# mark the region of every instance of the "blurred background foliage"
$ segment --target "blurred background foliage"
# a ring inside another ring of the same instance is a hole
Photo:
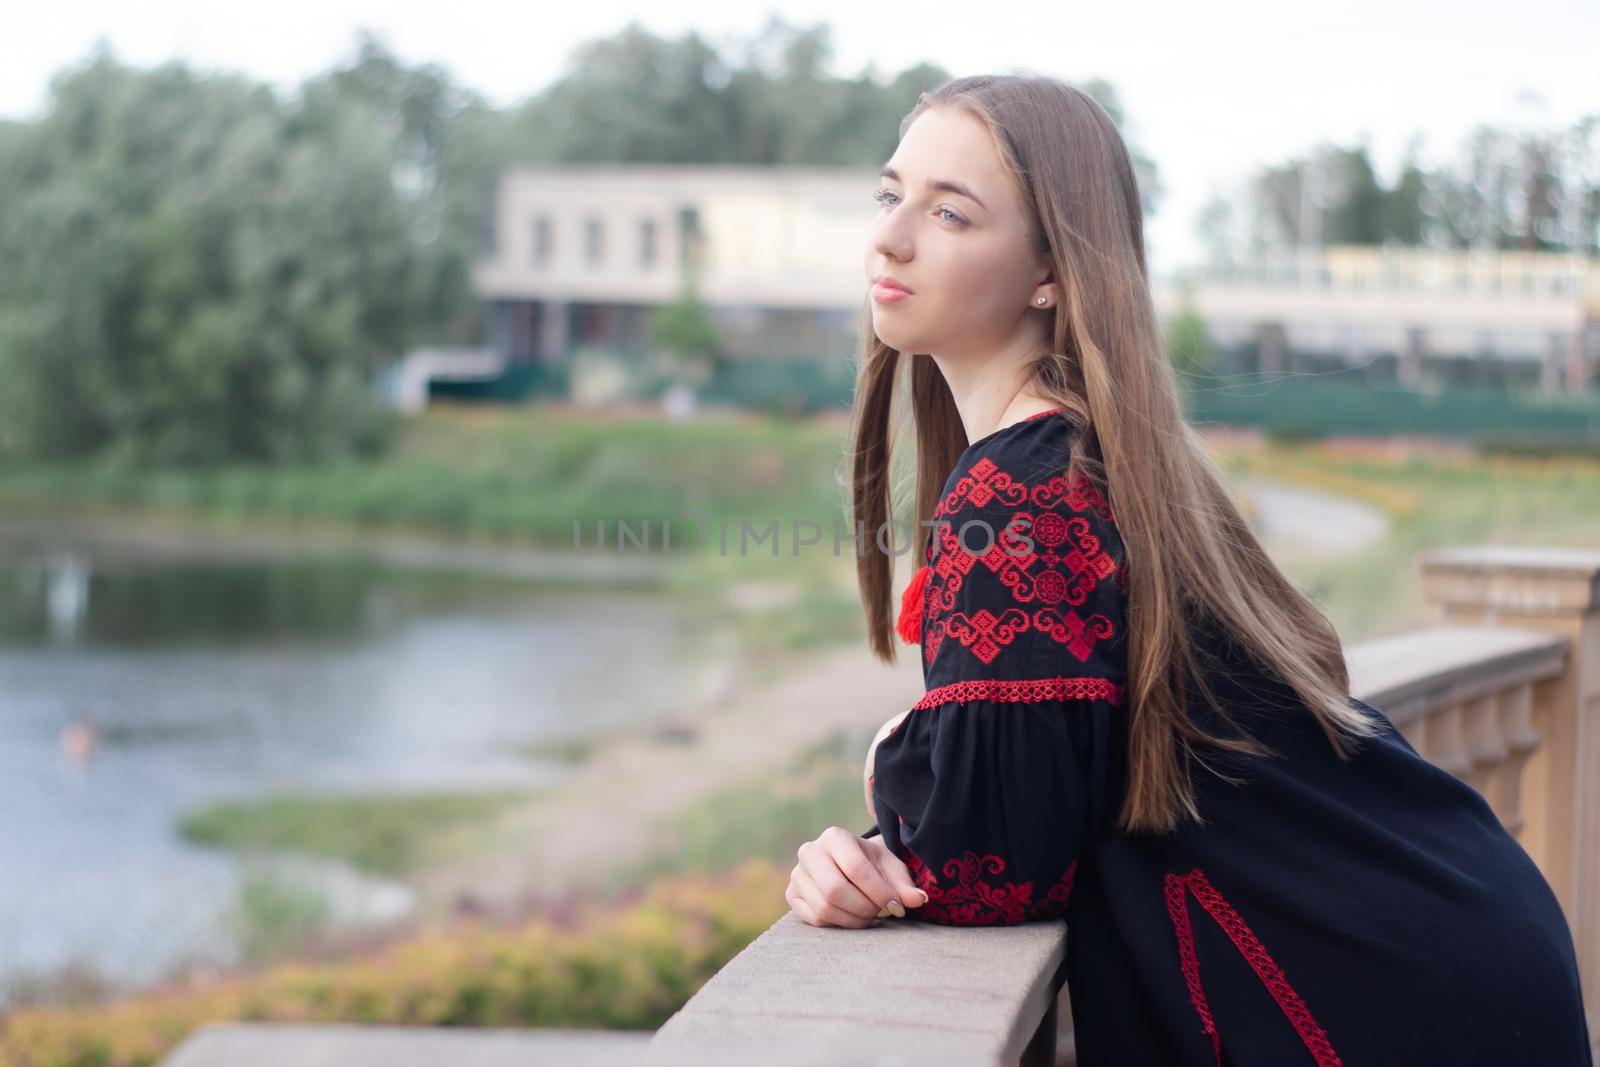
[[[496,174],[513,165],[570,162],[873,166],[893,152],[901,116],[948,72],[920,63],[885,79],[831,76],[828,26],[793,26],[774,16],[756,35],[719,50],[694,32],[663,39],[635,24],[580,46],[554,82],[512,107],[496,108],[437,64],[405,65],[373,34],[362,32],[350,60],[304,82],[288,99],[240,74],[199,72],[175,61],[147,71],[122,64],[104,46],[54,79],[40,119],[0,122],[0,430],[0,457],[101,456],[114,463],[306,460],[383,451],[395,428],[368,386],[377,361],[421,344],[481,343],[484,311],[472,291],[471,266],[489,223],[489,194]],[[1382,186],[1363,145],[1338,147],[1262,169],[1248,189],[1263,225],[1242,234],[1240,205],[1216,200],[1199,221],[1216,259],[1300,240],[1297,205],[1309,169],[1315,170],[1321,242],[1595,250],[1594,227],[1576,236],[1559,226],[1567,200],[1582,199],[1587,218],[1600,217],[1600,180],[1560,173],[1563,144],[1594,144],[1596,118],[1569,130],[1478,130],[1452,166],[1427,170],[1410,158],[1393,186]],[[1156,165],[1133,144],[1147,214],[1158,212],[1164,191]],[[1174,346],[1187,367],[1206,353],[1202,324],[1185,321]],[[1124,111],[1113,86],[1096,80],[1083,84],[1120,122]],[[843,382],[816,382],[811,391],[833,399]],[[717,379],[710,395],[740,387]]]

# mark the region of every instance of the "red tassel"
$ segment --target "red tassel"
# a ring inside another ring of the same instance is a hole
[[[896,629],[902,640],[909,644],[919,644],[921,639],[922,604],[923,590],[931,570],[930,566],[924,565],[916,571],[902,596],[901,609]]]

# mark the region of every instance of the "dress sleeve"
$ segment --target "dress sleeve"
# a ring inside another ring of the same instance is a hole
[[[904,862],[929,899],[923,907],[907,909],[906,917],[946,925],[1000,925],[1065,916],[1080,855],[1110,823],[1121,779],[1120,711],[1126,683],[1124,555],[1105,496],[1061,476],[995,495],[984,508],[956,510],[957,523],[977,517],[1025,532],[1020,538],[1005,533],[987,553],[977,533],[969,530],[970,549],[941,528],[923,590],[921,636],[928,692],[876,749],[872,780],[874,810],[885,844]]]

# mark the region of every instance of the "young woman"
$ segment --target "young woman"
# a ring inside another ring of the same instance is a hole
[[[858,567],[874,653],[892,660],[891,583],[890,495],[890,414],[908,402],[916,439],[919,568],[902,596],[898,632],[921,650],[927,694],[880,730],[863,773],[875,827],[862,837],[836,826],[801,847],[786,898],[801,919],[816,926],[879,926],[883,914],[961,926],[1062,918],[1069,924],[1066,973],[1082,1065],[1592,1064],[1573,942],[1556,897],[1530,858],[1473,788],[1420,757],[1379,709],[1351,697],[1338,633],[1264,554],[1183,415],[1148,288],[1139,191],[1127,150],[1107,112],[1084,92],[1045,77],[963,77],[919,98],[887,167],[866,252],[871,314],[856,395],[853,509],[867,534]]]

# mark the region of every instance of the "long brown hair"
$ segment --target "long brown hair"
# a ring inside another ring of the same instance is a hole
[[[1027,392],[1055,401],[1076,425],[1069,475],[1090,478],[1111,500],[1125,550],[1128,585],[1128,779],[1118,824],[1125,831],[1177,829],[1184,816],[1202,822],[1192,778],[1192,760],[1222,774],[1203,757],[1204,745],[1247,755],[1274,755],[1230,716],[1205,680],[1207,664],[1190,635],[1200,618],[1213,620],[1247,655],[1295,691],[1343,760],[1379,723],[1351,703],[1343,648],[1334,626],[1285,576],[1263,550],[1224,487],[1215,462],[1183,415],[1176,381],[1149,289],[1138,184],[1128,151],[1111,117],[1089,94],[1056,79],[1027,75],[961,77],[920,95],[899,134],[928,108],[965,109],[985,123],[1030,216],[1034,246],[1051,260],[1060,294],[1050,348],[1032,367]],[[895,659],[891,558],[875,538],[895,510],[890,429],[908,406],[915,437],[915,515],[911,529],[932,520],[939,492],[968,443],[950,388],[932,359],[910,357],[909,386],[901,384],[901,354],[876,337],[867,304],[856,383],[850,456],[853,523],[865,535],[856,558],[871,650],[886,662]],[[1191,685],[1238,736],[1211,735],[1191,719],[1186,706]]]

